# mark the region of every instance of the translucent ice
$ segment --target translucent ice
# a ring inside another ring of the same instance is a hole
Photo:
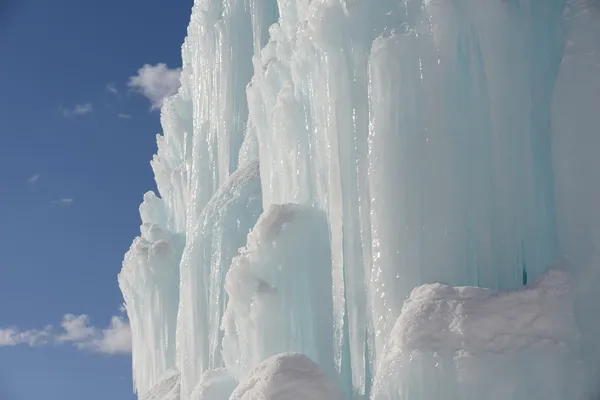
[[[180,266],[181,292],[177,329],[177,337],[180,356],[178,364],[182,372],[182,391],[189,394],[199,382],[202,372],[222,366],[221,347],[222,334],[220,326],[226,303],[224,287],[224,281],[232,259],[244,244],[248,232],[258,219],[262,209],[260,184],[258,163],[256,161],[240,167],[219,189],[206,206],[199,218],[196,226],[188,231],[188,238]]]
[[[600,159],[598,155],[600,147],[600,2],[588,0],[574,0],[568,2],[565,12],[566,19],[565,50],[553,96],[553,130],[554,168],[556,175],[557,212],[561,255],[568,267],[576,272],[577,315],[582,333],[586,359],[592,381],[596,389],[596,397],[600,396],[600,386],[597,382],[600,375],[600,320],[596,316],[600,307],[600,222],[598,207],[600,203]]]
[[[238,257],[234,259],[225,282],[228,299],[227,308],[221,324],[225,333],[223,341],[223,355],[226,367],[237,380],[241,379],[263,360],[273,355],[284,352],[301,352],[319,363],[323,370],[333,375],[331,283],[330,267],[331,263],[327,223],[324,213],[315,209],[292,204],[270,206],[261,217],[248,237],[248,244]]]
[[[168,230],[165,203],[150,192],[145,195],[140,211],[142,217],[141,236],[135,239],[123,262],[123,268],[119,276],[119,283],[125,300],[132,333],[133,379],[139,394],[143,395],[154,386],[162,375],[175,366],[175,332],[179,295],[179,264],[184,242],[183,237]]]
[[[132,325],[134,375],[137,391],[144,396],[173,366],[181,370],[181,399],[225,398],[237,382],[243,396],[264,395],[263,384],[278,378],[251,372],[267,358],[282,352],[302,352],[352,398],[425,400],[456,399],[580,400],[579,394],[592,392],[600,374],[600,324],[594,316],[600,306],[600,225],[599,134],[600,7],[594,0],[195,0],[184,48],[180,93],[165,102],[161,115],[164,134],[158,137],[158,152],[152,163],[160,196],[147,195],[141,208],[142,232],[127,255],[119,279]],[[560,260],[562,271],[547,271]]]
[[[399,314],[403,302],[415,285],[438,281],[454,285],[470,285],[504,289],[518,288],[541,273],[557,258],[550,145],[550,97],[561,56],[562,4],[561,0],[502,1],[323,1],[313,2],[279,2],[281,19],[271,29],[271,40],[266,46],[248,92],[251,122],[256,125],[264,203],[309,202],[326,211],[331,231],[335,360],[345,386],[352,386],[360,395],[366,392],[386,339]]]

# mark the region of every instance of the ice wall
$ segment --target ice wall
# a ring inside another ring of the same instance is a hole
[[[600,88],[595,76],[600,64],[599,6],[592,0],[196,0],[183,49],[182,87],[177,95],[167,100],[162,111],[163,136],[158,137],[159,152],[152,163],[161,199],[148,195],[142,210],[142,234],[129,251],[120,277],[134,336],[134,377],[140,395],[148,391],[168,368],[180,369],[182,400],[224,396],[264,359],[278,352],[299,351],[310,357],[325,373],[337,378],[348,397],[431,400],[440,394],[424,383],[439,383],[449,398],[474,398],[500,374],[511,383],[494,391],[494,398],[565,398],[575,378],[558,365],[579,365],[577,335],[581,332],[589,376],[600,375],[600,323],[590,316],[598,309],[600,225],[595,208],[600,196],[596,157]],[[416,347],[394,346],[413,314],[418,337],[429,339],[426,325],[404,303],[418,286],[439,282],[449,296],[411,298],[412,304],[444,304],[434,318],[440,322],[444,354],[438,357],[428,342]],[[573,292],[562,291],[566,303],[574,292],[575,321],[554,305],[553,290],[531,284],[558,260],[573,277]],[[472,347],[503,335],[528,337],[530,327],[547,339],[541,348],[506,347],[473,355]],[[544,308],[542,322],[506,333],[501,326],[525,318],[539,307]],[[493,324],[488,338],[447,332],[463,322],[472,330]],[[488,319],[461,314],[465,310],[499,312]],[[546,395],[535,383],[552,380],[554,392]],[[528,382],[518,376],[540,367]],[[413,372],[396,373],[398,364]],[[494,361],[504,366],[493,371]]]
[[[188,238],[180,266],[180,303],[177,328],[178,352],[178,366],[182,374],[182,392],[190,394],[206,370],[222,367],[221,346],[222,333],[219,329],[226,304],[224,286],[225,277],[233,258],[245,243],[247,234],[257,221],[262,209],[258,161],[254,161],[239,168],[219,189],[205,207],[196,224],[188,233]]]
[[[208,208],[209,201],[221,185],[227,185],[229,177],[238,167],[238,154],[246,131],[247,109],[245,88],[252,74],[252,58],[254,51],[262,46],[268,27],[277,17],[273,1],[260,1],[228,0],[224,1],[200,0],[194,3],[187,38],[182,50],[184,63],[182,91],[191,93],[191,109],[176,109],[175,113],[191,114],[192,127],[185,135],[192,156],[186,160],[189,179],[187,190],[188,203],[185,212],[185,228],[187,241],[181,264],[181,297],[177,327],[177,364],[182,374],[182,398],[187,399],[206,369],[221,366],[219,346],[219,321],[224,305],[222,281],[231,258],[244,243],[237,240],[244,237],[258,216],[261,202],[256,202],[254,195],[261,188],[249,181],[256,168],[242,172],[244,198],[237,200],[236,183],[232,181],[228,193],[217,194]],[[242,207],[249,206],[247,220]]]
[[[517,288],[547,269],[556,259],[549,103],[562,49],[562,1],[454,1],[358,1],[280,2],[280,22],[271,28],[271,36],[248,91],[251,122],[257,125],[264,203],[296,201],[313,203],[327,213],[331,232],[336,365],[344,380],[351,375],[353,389],[363,394],[376,367],[375,362],[408,294],[415,285],[439,281],[454,285],[474,285],[502,289]]]
[[[143,395],[152,388],[166,371],[175,366],[175,331],[179,298],[179,264],[184,242],[183,236],[168,230],[166,207],[163,201],[150,192],[144,196],[144,201],[140,207],[140,212],[142,219],[141,236],[135,239],[123,262],[123,267],[118,279],[124,297],[132,331],[133,381],[139,394]]]
[[[553,129],[554,165],[556,176],[559,239],[563,260],[569,268],[576,271],[576,289],[578,317],[583,337],[586,358],[596,395],[600,396],[600,387],[597,383],[597,378],[600,374],[600,319],[596,317],[600,304],[600,213],[597,209],[600,202],[600,159],[597,154],[600,147],[600,46],[600,2],[586,0],[568,1],[565,11],[566,20],[565,49],[554,93],[553,110]]]

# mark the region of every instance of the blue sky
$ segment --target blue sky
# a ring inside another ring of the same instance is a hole
[[[0,400],[60,399],[65,400],[118,400],[133,399],[128,346],[122,335],[126,326],[119,308],[123,302],[116,278],[124,254],[139,231],[138,207],[145,191],[155,189],[149,162],[156,149],[155,134],[160,132],[158,112],[150,112],[150,96],[156,103],[163,94],[153,84],[160,79],[172,81],[180,64],[180,47],[186,32],[193,0],[15,0],[12,7],[3,7],[0,0],[0,117],[1,124],[0,167]]]

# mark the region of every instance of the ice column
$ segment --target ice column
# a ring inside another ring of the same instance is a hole
[[[182,88],[179,94],[166,101],[161,112],[161,120],[165,135],[157,135],[158,150],[152,162],[152,167],[161,199],[151,192],[145,195],[140,210],[142,222],[140,237],[135,239],[123,262],[123,267],[118,279],[126,304],[127,313],[131,324],[134,386],[140,397],[149,391],[167,371],[176,366],[176,349],[175,338],[179,300],[179,265],[185,241],[185,211],[188,200],[186,159],[190,156],[186,141],[187,133],[191,132],[191,115],[185,111],[190,109],[189,94]]]
[[[184,250],[180,267],[181,296],[177,329],[177,366],[181,372],[181,396],[187,400],[205,370],[221,366],[220,352],[219,325],[223,307],[222,279],[237,248],[243,246],[247,231],[252,227],[260,212],[260,199],[255,197],[256,190],[260,191],[257,160],[250,160],[254,165],[238,173],[237,178],[229,177],[238,167],[239,151],[245,136],[248,115],[245,89],[252,75],[252,59],[255,49],[262,46],[267,28],[277,17],[274,0],[197,0],[194,5],[187,37],[182,50],[184,64],[182,90],[189,93],[192,100],[190,109],[192,129],[185,137],[191,156],[187,160],[188,180],[185,213],[186,246]],[[239,201],[234,199],[237,195],[235,190],[241,191]]]
[[[568,1],[565,11],[566,27],[564,55],[554,92],[553,115],[553,142],[556,183],[559,237],[561,252],[565,265],[577,273],[576,286],[578,313],[578,321],[582,331],[583,342],[589,368],[589,377],[597,398],[600,393],[597,377],[600,372],[600,323],[596,317],[600,308],[600,215],[598,208],[600,201],[600,164],[598,154],[600,147],[600,79],[600,4],[594,1],[582,0]]]
[[[350,379],[357,394],[366,394],[379,352],[413,286],[438,281],[455,285],[476,285],[499,289],[516,289],[545,271],[556,260],[549,100],[560,61],[563,0],[495,1],[462,0],[441,2],[411,0],[402,2],[326,1],[279,1],[281,20],[271,28],[271,39],[262,52],[248,94],[251,125],[255,126],[260,157],[264,203],[307,202],[325,211],[329,219],[332,255],[335,361],[345,386]]]
[[[223,355],[226,366],[231,375],[239,381],[268,357],[285,352],[299,352],[309,357],[332,377],[337,377],[333,368],[331,264],[327,221],[323,212],[308,206],[286,204],[269,206],[248,236],[248,244],[233,261],[225,282],[228,299],[227,307],[222,323],[224,332],[223,345]]]

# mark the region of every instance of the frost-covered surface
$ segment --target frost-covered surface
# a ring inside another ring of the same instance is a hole
[[[142,233],[128,253],[119,279],[132,325],[135,388],[143,396],[170,367],[181,370],[181,399],[209,392],[220,398],[264,359],[283,350],[305,353],[348,394],[360,399],[388,394],[390,399],[437,400],[440,389],[448,399],[475,399],[486,386],[484,398],[577,399],[573,384],[587,391],[600,375],[600,320],[594,317],[600,307],[600,225],[599,136],[600,8],[596,0],[196,0],[182,53],[182,89],[162,107],[163,135],[158,137],[159,150],[152,163],[160,196],[147,195],[142,210]],[[561,274],[552,273],[530,286],[558,261],[573,280],[571,295],[555,297]],[[429,323],[409,310],[439,304]],[[564,310],[573,301],[576,326]],[[411,357],[409,372],[395,371]],[[574,366],[582,346],[583,364]]]
[[[225,368],[221,368],[213,370],[209,370],[204,373],[201,378],[200,383],[193,391],[191,396],[191,400],[228,400],[236,387],[237,383]]]
[[[519,291],[502,292],[476,287],[455,287],[439,284],[428,284],[413,289],[388,339],[381,357],[372,395],[374,400],[395,399],[439,399],[474,400],[484,398],[492,400],[567,399],[584,399],[583,375],[577,329],[574,317],[571,285],[568,274],[558,270],[551,270],[540,277],[538,281]]]
[[[343,400],[343,396],[336,382],[329,377],[312,361],[303,354],[285,353],[276,355],[265,360],[247,375],[240,383],[231,396],[229,400],[257,400],[261,399],[276,400]]]
[[[234,260],[226,278],[225,286],[228,296],[227,308],[221,325],[224,331],[223,354],[225,365],[236,379],[241,379],[263,360],[275,354],[286,352],[301,352],[319,363],[322,369],[333,375],[331,277],[330,273],[331,263],[327,223],[324,213],[314,208],[292,204],[272,205],[264,212],[248,237],[248,244]]]
[[[157,382],[146,394],[139,397],[140,400],[180,400],[180,376],[179,372],[173,369],[170,369],[157,380]]]

